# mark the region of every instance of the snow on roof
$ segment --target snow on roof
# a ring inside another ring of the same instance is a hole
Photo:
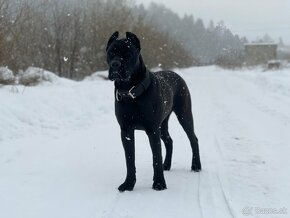
[[[277,43],[271,42],[267,42],[269,43],[265,42],[263,43],[246,43],[243,45],[247,46],[251,46],[264,45],[279,45]]]

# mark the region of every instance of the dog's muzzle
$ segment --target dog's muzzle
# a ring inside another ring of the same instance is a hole
[[[119,72],[122,65],[121,61],[117,59],[113,59],[110,63],[111,72],[109,76],[109,79],[114,81],[115,80],[120,80],[122,77],[120,73]]]
[[[118,71],[111,71],[109,74],[109,79],[113,81],[118,80],[122,81],[127,82],[131,79],[131,76],[129,71],[127,71],[124,73],[122,73]]]
[[[117,60],[112,60],[110,64],[111,68],[115,70],[118,70],[121,66],[121,61]]]
[[[118,80],[122,79],[121,78],[121,76],[118,71],[115,71],[111,73],[110,72],[109,79],[113,81]]]

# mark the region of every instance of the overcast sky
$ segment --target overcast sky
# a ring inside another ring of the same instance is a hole
[[[282,37],[284,41],[290,44],[290,0],[153,0],[155,3],[162,3],[182,16],[186,13],[189,14],[193,14],[195,18],[198,17],[203,19],[206,26],[211,18],[216,23],[221,20],[225,21],[226,26],[230,28],[232,32],[246,37],[251,40],[255,40],[258,36],[262,37],[267,32],[277,42],[279,37]],[[147,6],[152,0],[135,0],[138,3],[142,3]]]

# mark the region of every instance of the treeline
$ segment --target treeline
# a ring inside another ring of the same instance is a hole
[[[164,6],[152,2],[146,14],[146,20],[156,26],[160,30],[169,34],[171,38],[176,40],[197,59],[204,64],[213,64],[219,56],[234,50],[240,52],[243,48],[243,43],[247,41],[246,37],[241,39],[238,35],[234,35],[225,25],[223,21],[219,21],[216,25],[212,19],[208,24],[204,24],[203,20],[199,18],[196,18],[192,15],[185,15],[182,19],[175,13]]]
[[[15,72],[25,69],[30,66],[40,67],[55,72],[60,76],[76,79],[80,79],[93,72],[107,69],[105,48],[108,37],[116,30],[123,32],[131,31],[137,34],[141,39],[142,51],[145,61],[149,68],[160,66],[164,68],[185,67],[202,64],[206,62],[203,57],[209,54],[214,56],[225,49],[224,45],[231,46],[238,45],[240,41],[238,37],[230,35],[230,31],[220,30],[220,26],[212,26],[205,28],[201,20],[194,21],[192,17],[181,18],[169,10],[158,5],[145,9],[141,6],[135,6],[125,0],[76,0],[0,0],[0,66],[7,66]],[[205,33],[212,34],[211,43],[204,35]],[[228,44],[222,41],[231,41],[235,42]],[[165,20],[161,19],[162,15]]]
[[[149,68],[159,66],[170,68],[177,66],[184,67],[197,64],[191,54],[180,46],[178,42],[169,38],[168,34],[158,31],[147,23],[145,22],[143,17],[134,15],[130,6],[125,0],[114,0],[110,1],[98,0],[80,0],[75,3],[66,1],[50,0],[51,1],[43,0],[34,1],[28,0],[19,0],[15,1],[7,0],[0,0],[0,65],[7,66],[15,72],[30,66],[37,66],[58,73],[59,76],[76,79],[80,79],[89,74],[98,70],[103,70],[107,68],[106,61],[105,46],[108,38],[116,29],[122,32],[129,31],[133,31],[140,37],[142,45],[142,53]]]

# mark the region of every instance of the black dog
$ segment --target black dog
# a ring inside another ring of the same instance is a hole
[[[149,72],[146,68],[140,53],[140,42],[136,35],[127,31],[126,38],[118,39],[118,32],[115,32],[110,38],[107,45],[107,60],[109,67],[109,79],[115,82],[115,113],[121,129],[121,137],[126,156],[127,176],[124,183],[119,186],[118,191],[133,190],[136,181],[134,129],[144,130],[148,136],[153,155],[154,181],[152,188],[156,190],[162,190],[166,189],[166,185],[164,177],[163,170],[170,170],[172,155],[172,140],[168,132],[168,122],[171,112],[174,111],[179,121],[186,133],[190,141],[193,155],[191,169],[196,172],[201,170],[198,141],[194,131],[193,119],[191,109],[191,97],[187,86],[185,82],[180,76],[173,72],[167,71],[162,71],[154,73]],[[166,148],[166,154],[164,164],[162,163],[161,144],[160,137],[163,141]]]

